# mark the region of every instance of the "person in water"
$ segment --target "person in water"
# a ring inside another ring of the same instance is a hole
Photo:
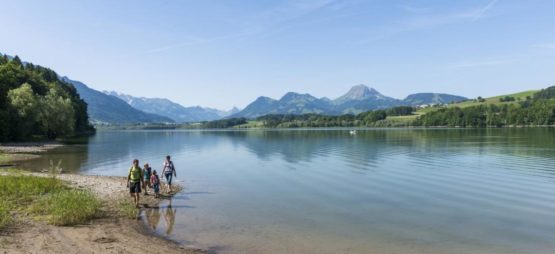
[[[171,193],[172,191],[171,185],[172,183],[172,178],[175,177],[176,177],[176,171],[173,162],[172,163],[171,158],[168,154],[164,163],[162,174],[165,176],[168,186],[168,193]]]
[[[160,184],[160,180],[156,170],[153,170],[150,180],[150,182],[154,190],[155,196],[155,198],[158,198],[159,196]]]
[[[142,170],[139,166],[139,160],[135,159],[134,158],[133,163],[133,164],[129,170],[128,175],[127,181],[127,185],[130,191],[131,197],[134,198],[134,202],[136,207],[138,208],[139,206],[139,201],[141,190],[141,184],[144,188],[144,179]]]
[[[148,188],[152,188],[151,185],[151,181],[150,181],[152,169],[149,165],[148,163],[144,165],[143,169],[144,183],[145,183],[144,188],[144,195],[148,195]]]

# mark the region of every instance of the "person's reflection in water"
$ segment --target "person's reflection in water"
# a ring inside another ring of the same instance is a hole
[[[164,217],[166,224],[166,234],[169,235],[173,230],[173,228],[175,221],[176,208],[172,208],[172,200],[170,197],[169,202],[165,210]]]
[[[146,217],[149,225],[154,231],[157,228],[160,220],[161,215],[160,214],[160,210],[157,206],[156,208],[152,208],[147,210],[146,213]]]

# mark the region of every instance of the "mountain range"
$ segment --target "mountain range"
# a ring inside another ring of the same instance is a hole
[[[370,110],[383,109],[403,105],[412,106],[434,104],[441,104],[466,100],[465,97],[453,95],[436,93],[420,93],[412,94],[401,100],[386,96],[374,89],[363,85],[354,86],[345,94],[333,100],[325,97],[318,98],[306,93],[304,94],[289,92],[278,100],[263,96],[259,97],[242,110],[236,108],[226,111],[198,106],[186,107],[165,98],[153,98],[137,97],[112,91],[101,92],[88,87],[83,83],[63,76],[63,80],[74,85],[77,91],[89,106],[88,111],[91,121],[96,124],[123,124],[146,123],[179,123],[209,121],[225,118],[243,117],[248,118],[255,118],[259,116],[270,114],[303,114],[310,113],[334,115],[351,113],[356,114]]]
[[[325,97],[317,98],[309,94],[303,94],[288,92],[278,100],[262,96],[240,111],[236,108],[226,111],[198,106],[186,107],[165,98],[153,98],[137,97],[112,91],[106,91],[102,92],[95,90],[80,82],[64,77],[62,79],[74,85],[77,91],[89,106],[88,112],[93,123],[99,124],[160,123],[179,123],[209,121],[236,117],[255,118],[259,116],[270,114],[301,114],[310,113],[336,115],[350,113],[355,114],[371,110],[382,109],[404,105],[412,106],[434,104],[441,104],[465,100],[465,97],[453,95],[436,93],[422,93],[412,94],[401,100],[386,96],[374,89],[363,85],[354,86],[345,94],[333,100]]]
[[[167,117],[178,123],[190,122],[209,121],[220,119],[239,112],[239,110],[235,107],[229,111],[225,111],[216,109],[197,106],[189,107],[185,107],[179,104],[164,98],[153,98],[137,97],[112,91],[104,91],[105,94],[119,98],[135,108],[148,113],[159,115]]]
[[[61,77],[62,80],[71,84],[75,87],[80,96],[88,105],[88,112],[90,120],[93,124],[123,124],[146,123],[173,123],[174,121],[170,118],[154,114],[144,112],[133,107],[124,101],[116,97],[108,95],[96,90],[90,88],[82,82],[70,79],[66,77]]]
[[[163,98],[153,98],[135,97],[130,95],[114,92],[101,92],[91,88],[79,81],[69,79],[68,77],[61,77],[61,79],[73,85],[76,89],[80,96],[88,105],[88,112],[90,119],[93,124],[126,124],[149,123],[178,123],[208,121],[220,119],[240,111],[236,108],[226,111],[216,109],[197,106],[191,107],[185,107],[179,104]]]
[[[335,115],[351,113],[355,114],[371,110],[382,109],[398,106],[413,106],[435,104],[442,104],[466,100],[467,98],[455,95],[435,93],[420,93],[412,94],[401,100],[386,96],[374,89],[361,84],[353,87],[345,94],[333,100],[325,97],[321,98],[317,98],[309,94],[302,94],[291,92],[287,93],[278,100],[263,96],[259,97],[241,111],[229,117],[236,117],[255,118],[259,116],[270,114],[300,114],[311,113]]]

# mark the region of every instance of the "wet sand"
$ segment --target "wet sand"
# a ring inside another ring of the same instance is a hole
[[[102,218],[91,221],[88,224],[68,227],[60,227],[50,225],[30,219],[26,219],[13,226],[8,228],[0,233],[0,253],[141,253],[205,253],[207,252],[190,246],[183,246],[169,240],[159,237],[148,231],[140,221],[121,217],[117,214],[116,209],[118,202],[125,198],[130,198],[126,186],[126,181],[125,177],[90,176],[71,174],[60,174],[55,176],[67,182],[75,188],[88,189],[100,197],[106,205],[103,209],[106,215]],[[141,195],[141,207],[156,207],[160,201],[152,196]],[[50,177],[51,175],[44,173],[23,173],[25,174],[43,177]],[[6,172],[0,172],[0,174],[11,174]]]

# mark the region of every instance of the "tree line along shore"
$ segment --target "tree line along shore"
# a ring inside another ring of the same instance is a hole
[[[328,115],[323,115],[311,113],[298,115],[290,114],[269,114],[252,119],[242,118],[233,118],[197,123],[167,125],[163,124],[135,125],[113,126],[100,128],[127,129],[240,129],[263,128],[299,128],[372,127],[464,127],[470,128],[551,126],[555,125],[555,85],[538,91],[520,93],[513,96],[500,96],[487,99],[479,97],[475,99],[446,105],[431,105],[424,107],[401,106],[385,109],[369,111],[358,114]]]

